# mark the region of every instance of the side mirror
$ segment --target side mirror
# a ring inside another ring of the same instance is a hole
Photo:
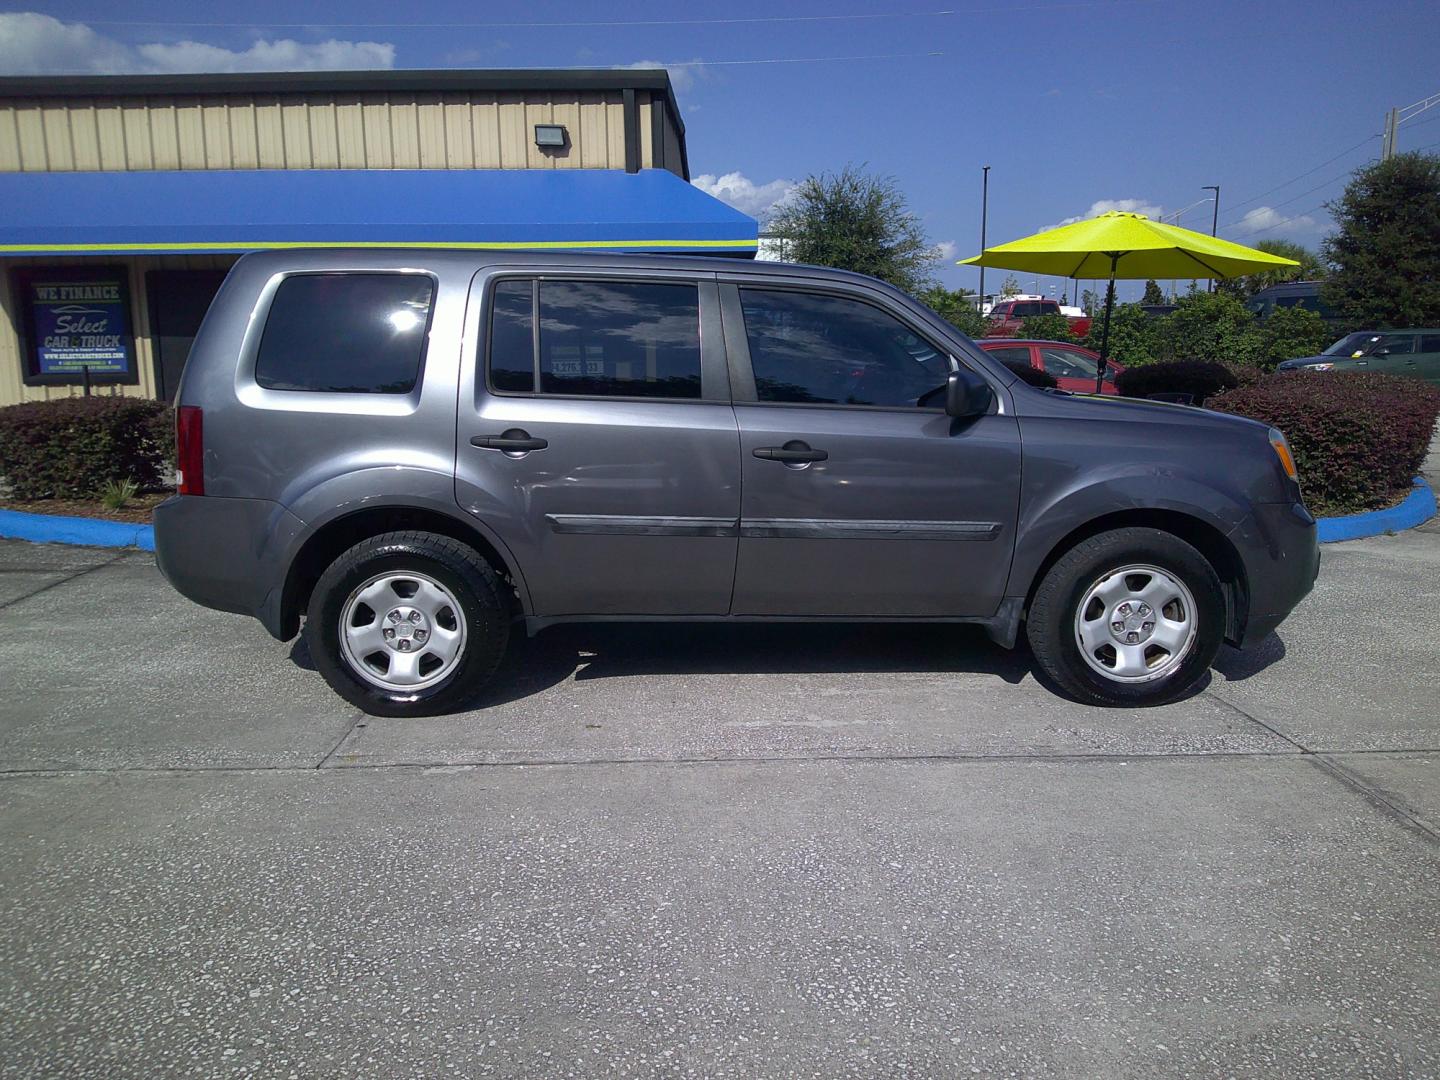
[[[953,418],[968,418],[986,414],[994,399],[994,394],[988,383],[970,371],[963,369],[949,372],[945,389],[945,412]]]

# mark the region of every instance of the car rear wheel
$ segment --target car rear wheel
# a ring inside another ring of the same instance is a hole
[[[376,716],[421,716],[450,711],[467,705],[490,679],[504,654],[509,632],[509,612],[502,581],[479,553],[450,537],[424,532],[395,532],[372,537],[345,551],[321,576],[311,595],[305,634],[314,661],[329,685],[350,703]]]
[[[1225,605],[1220,581],[1213,567],[1199,551],[1175,535],[1152,529],[1126,528],[1100,534],[1078,544],[1051,567],[1036,590],[1027,619],[1027,636],[1041,669],[1066,692],[1081,702],[1099,705],[1154,705],[1173,700],[1192,688],[1208,669],[1223,638]]]

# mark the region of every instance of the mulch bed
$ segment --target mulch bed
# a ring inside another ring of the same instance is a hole
[[[0,498],[0,509],[29,513],[92,518],[135,524],[150,524],[153,508],[173,493],[168,491],[138,494],[130,500],[124,508],[117,510],[108,509],[97,499],[49,499],[26,501]]]

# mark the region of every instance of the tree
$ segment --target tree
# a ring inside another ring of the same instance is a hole
[[[917,299],[931,308],[941,317],[971,338],[982,337],[988,321],[979,312],[974,302],[974,293],[962,288],[953,292],[937,284],[917,294]]]
[[[1009,274],[1001,285],[1000,298],[1009,298],[1020,294],[1020,284],[1013,274]]]
[[[769,221],[769,231],[781,240],[786,260],[845,269],[877,277],[915,295],[933,282],[932,269],[938,258],[938,250],[926,239],[919,218],[911,212],[892,178],[869,175],[850,165],[838,173],[807,176]]]
[[[1109,358],[1124,366],[1141,365],[1159,360],[1158,329],[1163,321],[1146,314],[1139,304],[1116,304],[1113,310],[1109,339]],[[1097,309],[1090,329],[1082,344],[1095,351],[1100,352],[1104,317],[1102,307]]]
[[[1260,362],[1263,352],[1263,343],[1256,318],[1239,299],[1224,293],[1197,292],[1178,299],[1176,311],[1161,321],[1159,337],[1160,355],[1165,360],[1194,360],[1254,365]]]
[[[1022,319],[1018,336],[1023,339],[1054,341],[1078,341],[1071,330],[1069,320],[1058,314],[1043,314]]]
[[[1151,279],[1146,281],[1143,295],[1140,302],[1144,305],[1160,305],[1166,303],[1163,291],[1155,280]]]
[[[1301,265],[1295,267],[1279,268],[1237,278],[1218,281],[1217,289],[1243,300],[1248,299],[1263,288],[1295,281],[1312,281],[1325,279],[1329,269],[1317,253],[1293,241],[1282,239],[1261,240],[1253,246],[1257,249],[1267,253],[1294,260]]]
[[[1358,170],[1339,200],[1327,204],[1338,230],[1324,241],[1323,253],[1334,268],[1322,291],[1322,298],[1351,323],[1369,328],[1418,327],[1440,324],[1440,156],[1411,152]]]

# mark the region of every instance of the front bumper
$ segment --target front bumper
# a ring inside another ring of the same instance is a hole
[[[1248,609],[1238,644],[1243,647],[1255,644],[1276,629],[1313,587],[1318,575],[1320,552],[1315,519],[1299,501],[1287,504],[1256,504],[1252,515],[1229,535],[1245,565],[1248,588]]]
[[[263,500],[177,495],[156,506],[153,517],[157,563],[163,575],[179,593],[206,607],[256,617],[276,638],[281,636],[280,601],[287,563],[285,557],[292,549],[304,524],[278,503]]]

